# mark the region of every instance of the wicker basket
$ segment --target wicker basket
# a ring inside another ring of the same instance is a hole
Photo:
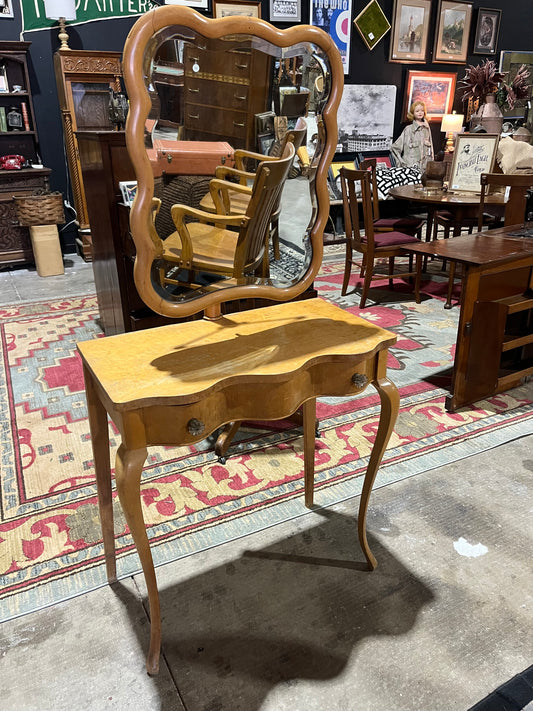
[[[32,226],[56,224],[63,224],[65,220],[63,204],[63,195],[59,192],[54,193],[38,194],[14,197],[19,224],[22,226]]]

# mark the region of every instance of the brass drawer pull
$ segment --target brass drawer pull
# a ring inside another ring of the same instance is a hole
[[[189,118],[192,119],[198,120],[201,117],[198,115],[189,114]]]
[[[241,123],[234,121],[233,122],[234,127],[245,127],[245,123]]]
[[[199,88],[194,88],[188,87],[188,91],[191,93],[199,93]]]
[[[240,69],[248,69],[248,65],[246,64],[236,64],[236,67]]]
[[[240,101],[244,101],[248,98],[245,96],[234,95],[234,98]]]

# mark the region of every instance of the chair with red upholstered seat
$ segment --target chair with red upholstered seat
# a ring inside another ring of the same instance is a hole
[[[414,235],[420,237],[422,228],[425,223],[425,219],[412,217],[390,217],[386,218],[380,217],[378,185],[376,173],[377,167],[377,163],[376,158],[367,158],[360,162],[359,169],[369,171],[371,178],[371,185],[372,189],[371,194],[374,232],[385,232],[399,230],[407,234]]]
[[[371,196],[371,173],[367,170],[353,170],[343,167],[340,171],[340,177],[346,238],[346,259],[342,291],[342,295],[346,294],[350,278],[352,265],[357,264],[354,257],[354,252],[362,255],[360,276],[364,278],[360,304],[360,308],[364,308],[372,280],[388,279],[391,287],[393,286],[393,278],[413,277],[415,273],[412,269],[412,258],[409,259],[409,272],[394,274],[394,259],[405,254],[401,246],[418,241],[416,237],[394,230],[386,232],[374,232]],[[374,273],[374,261],[385,257],[390,261],[387,275]],[[360,228],[359,201],[359,193],[363,213],[364,235]]]

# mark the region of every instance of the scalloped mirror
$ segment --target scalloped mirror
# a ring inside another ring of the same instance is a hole
[[[325,177],[337,143],[336,113],[342,92],[343,70],[337,49],[328,34],[312,26],[298,26],[282,31],[256,18],[234,17],[212,20],[187,7],[169,6],[154,9],[139,19],[130,32],[124,50],[124,77],[130,103],[126,132],[127,144],[139,187],[130,214],[131,232],[136,245],[135,282],[141,297],[152,310],[170,317],[186,317],[200,311],[216,316],[223,302],[249,297],[282,301],[293,299],[310,287],[322,261],[323,231],[329,215],[329,200]]]

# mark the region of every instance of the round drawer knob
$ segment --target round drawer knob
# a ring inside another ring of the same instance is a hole
[[[187,424],[187,429],[188,433],[192,436],[199,436],[204,432],[205,428],[205,424],[201,421],[193,417]]]
[[[359,388],[365,387],[368,383],[368,379],[366,375],[358,373],[357,373],[352,376],[351,380],[354,385]]]

